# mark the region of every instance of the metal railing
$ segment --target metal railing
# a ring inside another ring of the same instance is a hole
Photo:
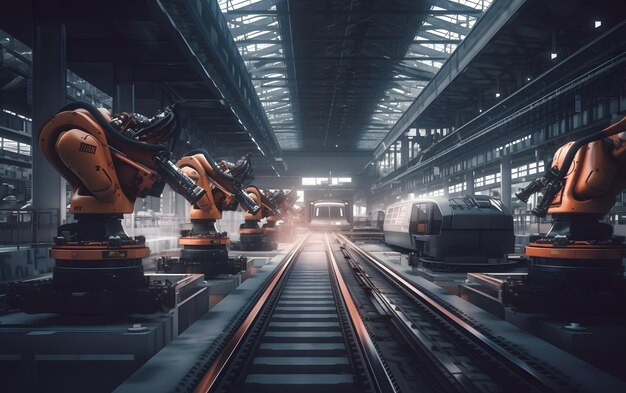
[[[0,30],[0,68],[9,68],[24,77],[28,78],[32,78],[32,49],[2,30]],[[112,107],[112,98],[68,69],[67,74],[67,97],[71,100],[88,101],[97,106]]]
[[[130,236],[144,236],[148,239],[152,239],[164,237],[178,236],[183,225],[189,221],[188,217],[183,217],[167,214],[155,213],[137,212],[134,214],[129,214],[125,215],[122,223],[126,233]]]
[[[21,246],[46,245],[51,244],[53,237],[56,236],[57,227],[59,226],[59,209],[0,209],[0,245],[8,245],[17,246],[18,250]]]
[[[551,220],[546,218],[539,218],[528,212],[524,213],[514,213],[514,231],[515,235],[527,235],[543,233],[547,233],[552,225]]]
[[[59,225],[59,209],[16,209],[0,208],[0,245],[8,245],[20,247],[25,246],[50,245]],[[128,215],[124,216],[123,225],[129,237],[142,235],[150,239],[166,236],[177,236],[183,224],[189,220],[185,217],[157,214],[147,215]],[[68,222],[74,221],[68,213]]]
[[[453,152],[472,142],[476,144],[478,138],[484,137],[514,120],[552,102],[564,95],[606,75],[610,72],[617,72],[626,62],[626,53],[623,46],[617,46],[613,43],[626,32],[626,22],[621,22],[601,36],[584,46],[557,65],[547,70],[493,107],[447,135],[422,154],[377,180],[375,190],[395,181],[399,180],[412,173],[443,160]]]

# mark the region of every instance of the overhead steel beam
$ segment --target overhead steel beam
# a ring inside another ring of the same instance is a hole
[[[237,11],[246,12],[248,12],[257,8],[257,7],[261,9],[269,9],[274,6],[278,4],[278,3],[283,0],[260,0],[262,1],[257,1],[253,3],[237,8]],[[227,10],[228,14],[234,10]],[[217,1],[214,2],[217,3]]]
[[[426,22],[436,29],[448,30],[460,34],[465,35],[469,34],[471,28],[463,26],[457,23],[455,23],[442,19],[432,16],[426,17]]]
[[[412,41],[413,43],[422,44],[458,44],[463,40],[457,39],[435,38],[429,38],[427,39],[421,39]]]
[[[6,138],[21,143],[28,144],[30,145],[32,141],[32,137],[30,135],[17,131],[13,129],[2,126],[0,126],[0,137]]]
[[[250,80],[259,81],[272,81],[276,80],[283,81],[294,81],[295,79],[286,78],[282,77],[254,77]],[[326,82],[330,84],[335,81],[331,81],[327,78],[300,78],[297,82]],[[368,82],[375,81],[384,82],[388,82],[391,80],[386,78],[381,78],[372,77],[368,78],[360,78],[358,82]],[[413,81],[423,81],[426,79],[422,76],[418,77],[414,77],[404,77],[400,80]],[[338,77],[337,81],[345,81],[352,82],[355,80],[349,76],[344,77]],[[278,86],[272,86],[275,87],[280,87]]]
[[[417,34],[418,37],[426,39],[434,40],[444,38],[446,37],[436,34],[432,33],[428,30],[422,30],[424,31],[419,31]],[[462,35],[459,36],[463,37]],[[454,32],[449,32],[452,33]],[[458,33],[453,33],[456,34]]]
[[[278,53],[278,49],[280,49],[280,46],[276,45],[275,46],[271,46],[260,50],[253,51],[254,55],[257,56],[261,57],[270,54],[274,54]],[[277,45],[281,42],[276,42]]]
[[[154,0],[157,9],[188,59],[199,72],[205,81],[212,85],[223,98],[246,130],[256,141],[265,154],[274,157],[282,157],[282,151],[256,92],[242,58],[216,1],[178,0]]]
[[[17,160],[5,157],[0,157],[0,164],[7,165],[12,165],[25,168],[32,168],[32,164],[33,163],[19,160]]]
[[[239,44],[268,43],[271,44],[276,43],[280,43],[279,36],[279,32],[275,30],[267,30],[263,29],[261,30],[257,29],[254,25],[246,25],[249,27],[247,31],[240,32],[236,35],[232,35],[238,45]],[[254,32],[256,33],[263,31],[263,33],[253,37],[248,38],[238,39],[238,38]]]
[[[407,77],[403,77],[400,81],[405,80],[416,80],[429,81],[433,78],[436,73],[426,69],[415,67],[400,63],[393,66],[393,69],[398,72]]]
[[[449,53],[430,48],[420,45],[420,41],[414,41],[416,42],[412,42],[410,47],[409,48],[409,52],[412,53],[417,53],[431,57],[438,56],[444,57],[446,54],[449,59],[450,54]]]
[[[457,8],[442,10],[430,10],[422,11],[408,10],[404,11],[398,10],[377,10],[373,12],[378,15],[418,16],[431,15],[478,15],[482,14],[482,10],[469,8],[465,9]],[[291,13],[294,15],[326,15],[333,16],[358,15],[362,14],[370,16],[372,11],[368,10],[366,11],[342,9],[330,9],[328,10],[309,10]],[[237,9],[228,11],[228,19],[244,15],[275,15],[286,14],[286,11],[255,9]]]
[[[433,3],[434,6],[439,6],[437,7],[443,8],[447,11],[449,9],[455,9],[460,11],[461,12],[470,12],[475,11],[477,10],[473,8],[459,3],[448,0],[435,0]]]
[[[283,41],[279,39],[268,39],[260,38],[262,36],[247,39],[237,40],[237,44],[242,44],[246,45],[253,44],[282,44]],[[344,37],[319,37],[317,38],[296,39],[295,42],[304,43],[333,42],[344,42]],[[462,41],[458,39],[454,39],[438,38],[436,39],[425,39],[412,41],[413,43],[424,44],[457,44]],[[373,36],[371,37],[367,37],[367,42],[396,42],[398,37],[377,36]],[[347,41],[353,41],[357,38],[349,39]]]
[[[478,21],[470,33],[456,49],[445,64],[402,116],[376,148],[373,155],[373,160],[377,159],[386,151],[387,147],[394,143],[406,129],[410,128],[413,123],[424,111],[450,84],[480,52],[485,46],[519,9],[524,4],[525,0],[512,0],[508,1],[495,1],[486,12],[484,16]]]
[[[383,57],[361,56],[355,57],[353,56],[349,57],[350,62],[387,62],[408,61],[412,60],[419,61],[427,60],[444,61],[448,59],[448,56],[442,56],[415,56],[393,57]],[[300,63],[303,62],[311,62],[330,61],[335,62],[341,60],[342,58],[337,56],[319,57],[310,57],[312,58],[299,57],[295,59],[288,57],[260,57],[257,56],[253,57],[247,57],[246,61],[270,62],[285,61],[291,61],[295,60]]]

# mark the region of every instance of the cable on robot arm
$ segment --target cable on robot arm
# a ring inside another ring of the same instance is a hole
[[[157,173],[171,186],[174,191],[180,194],[191,203],[194,203],[202,197],[206,191],[196,186],[194,182],[175,166],[171,159],[171,154],[165,146],[158,144],[152,144],[146,143],[122,134],[112,126],[96,107],[88,103],[82,102],[73,102],[63,107],[59,112],[72,111],[79,109],[85,110],[95,119],[105,132],[107,137],[117,141],[139,151],[147,151],[151,153]],[[170,111],[169,115],[157,121],[162,125],[171,125],[171,121],[174,121],[174,114]],[[163,121],[166,117],[170,120]]]
[[[121,143],[125,143],[139,150],[153,152],[166,151],[166,147],[156,144],[150,144],[139,141],[122,134],[111,125],[97,108],[91,104],[84,102],[77,101],[68,104],[61,108],[58,112],[59,113],[66,111],[72,111],[80,109],[86,110],[96,121],[102,128],[105,132],[106,136]]]
[[[565,176],[566,176],[578,151],[584,146],[592,142],[600,140],[617,134],[626,130],[626,116],[619,121],[600,131],[575,141],[569,149],[562,163],[558,169],[558,173],[550,181],[545,187],[543,196],[536,207],[531,212],[538,217],[545,217],[552,202],[563,186]]]
[[[281,213],[279,209],[277,204],[274,203],[273,195],[268,197],[265,193],[260,192],[261,197],[261,201],[260,202],[265,210],[264,212],[264,216],[279,216]]]
[[[245,210],[249,211],[254,214],[260,209],[260,206],[253,200],[249,197],[239,179],[236,178],[222,171],[216,163],[212,156],[204,149],[195,149],[185,154],[188,155],[200,154],[204,156],[206,160],[213,170],[215,174],[223,180],[228,181],[233,194]],[[218,183],[220,183],[220,179],[213,179]]]
[[[180,122],[176,113],[177,103],[158,111],[152,118],[148,118],[140,114],[123,112],[114,116],[111,123],[119,132],[128,137],[143,142],[153,144],[161,144],[169,140],[167,150],[172,151],[181,131]]]

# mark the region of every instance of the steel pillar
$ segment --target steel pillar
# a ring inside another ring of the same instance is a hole
[[[511,184],[511,158],[508,156],[504,156],[500,161],[501,185],[500,189],[501,199],[505,206],[507,206],[510,210],[511,206],[511,197],[512,193]]]
[[[66,220],[66,182],[44,157],[39,147],[39,137],[42,126],[66,103],[66,36],[65,27],[61,22],[58,1],[46,1],[44,2],[33,2],[33,59],[32,63],[33,87],[32,95],[33,99],[33,127],[32,166],[33,180],[32,189],[33,209],[57,209],[59,213],[58,218],[60,224]]]
[[[473,195],[474,193],[474,176],[473,171],[469,171],[465,173],[466,190],[466,194],[469,195]]]
[[[135,107],[134,84],[132,80],[132,70],[130,66],[116,66],[114,71],[115,83],[115,96],[113,102],[113,110],[115,113],[126,112],[135,112]]]

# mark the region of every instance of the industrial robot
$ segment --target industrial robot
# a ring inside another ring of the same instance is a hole
[[[511,282],[506,302],[517,306],[523,310],[552,311],[570,313],[608,313],[623,306],[624,290],[623,264],[622,260],[626,250],[623,236],[614,236],[612,226],[601,221],[615,203],[615,197],[626,188],[626,117],[618,122],[602,130],[560,147],[555,153],[551,168],[547,170],[543,177],[536,179],[516,195],[522,201],[527,202],[532,194],[542,191],[544,195],[531,213],[539,217],[551,215],[553,224],[549,232],[532,239],[525,250],[529,260],[528,276],[520,283]]]
[[[252,172],[252,167],[249,156],[244,156],[234,164],[226,161],[215,162],[205,150],[199,149],[189,153],[178,161],[176,165],[199,186],[208,192],[191,206],[190,215],[192,226],[191,230],[181,231],[179,243],[183,248],[179,259],[163,258],[159,260],[159,270],[175,273],[199,273],[204,274],[206,278],[220,274],[235,274],[245,269],[247,259],[242,256],[235,258],[229,258],[227,246],[230,242],[227,232],[218,232],[215,226],[215,221],[222,218],[223,211],[235,211],[240,203],[245,211],[253,215],[261,209],[243,188],[242,183]]]
[[[301,211],[293,205],[297,199],[297,194],[295,189],[293,189],[287,193],[285,193],[281,190],[275,193],[271,196],[270,200],[272,203],[280,213],[280,215],[273,215],[266,217],[266,224],[263,224],[263,229],[265,232],[266,236],[276,243],[281,242],[288,242],[293,241],[294,230],[295,230],[293,223],[297,218]],[[278,221],[282,221],[281,225],[278,225]]]
[[[174,164],[170,156],[180,131],[175,105],[160,111],[152,118],[130,113],[111,115],[105,110],[83,102],[74,102],[65,106],[43,126],[39,139],[39,145],[45,157],[72,187],[70,209],[77,221],[59,226],[50,253],[55,262],[52,280],[14,283],[9,287],[9,298],[11,306],[26,312],[48,312],[86,314],[125,313],[131,312],[148,313],[158,311],[172,295],[172,284],[166,281],[152,281],[143,273],[142,260],[150,252],[142,236],[130,238],[120,224],[124,214],[133,214],[135,198],[160,195],[166,183],[191,203],[198,203],[207,193]]]
[[[277,243],[273,235],[273,229],[268,229],[259,226],[260,221],[265,218],[275,222],[279,219],[281,213],[273,202],[278,198],[278,193],[261,192],[256,186],[250,186],[245,189],[251,198],[257,202],[261,207],[257,212],[244,211],[244,223],[241,224],[239,230],[240,237],[239,248],[244,251],[269,251],[277,249]]]

